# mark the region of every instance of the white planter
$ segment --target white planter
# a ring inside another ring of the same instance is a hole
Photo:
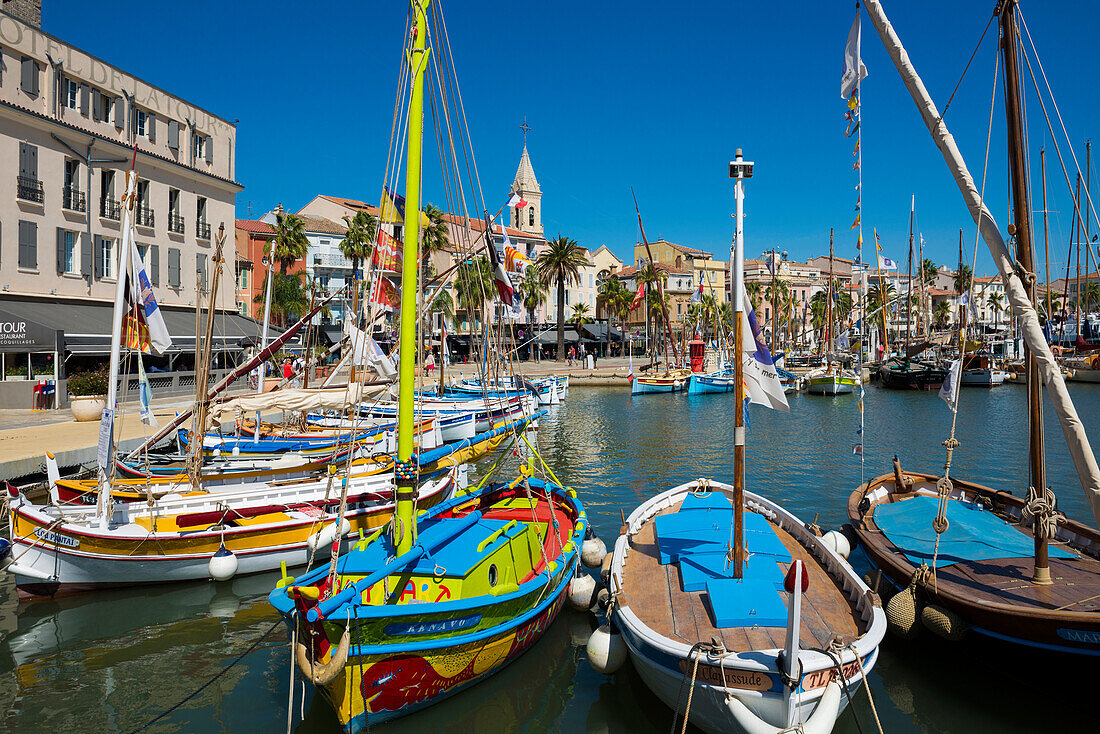
[[[106,406],[106,396],[102,395],[82,396],[70,396],[70,409],[76,421],[99,421]]]

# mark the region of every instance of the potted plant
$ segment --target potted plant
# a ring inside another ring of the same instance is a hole
[[[108,375],[105,369],[76,373],[69,376],[66,387],[70,398],[70,409],[76,421],[90,421],[99,420],[106,405],[106,395],[108,388]]]

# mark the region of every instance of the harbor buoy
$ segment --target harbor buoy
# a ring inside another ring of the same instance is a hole
[[[596,582],[590,575],[586,573],[578,566],[574,576],[569,583],[568,598],[571,607],[578,611],[587,611],[591,608],[595,601]]]
[[[910,585],[893,596],[886,606],[885,610],[889,629],[904,639],[913,639],[919,631],[918,620],[919,616],[916,595],[916,587]]]
[[[589,526],[582,546],[581,555],[581,559],[585,566],[595,569],[601,567],[604,559],[607,554],[606,546],[602,540],[592,532],[591,526]]]
[[[315,551],[319,548],[325,548],[331,546],[336,537],[337,522],[331,522],[323,527],[320,531],[311,535],[307,538],[307,546],[311,552]],[[341,537],[348,534],[351,530],[350,522],[345,518],[340,526],[342,531]]]
[[[237,572],[239,565],[238,557],[226,548],[223,541],[219,549],[210,559],[208,565],[208,571],[210,576],[217,581],[225,581],[231,579]]]
[[[823,535],[821,539],[825,545],[842,557],[846,559],[849,555],[851,551],[851,546],[847,537],[841,531],[831,530]]]
[[[586,653],[591,666],[600,674],[613,674],[621,667],[626,658],[626,647],[621,635],[612,621],[608,621],[591,634],[586,646]]]
[[[965,637],[968,627],[961,617],[952,611],[936,605],[928,604],[921,610],[921,622],[929,630],[935,634],[949,641],[958,641]]]

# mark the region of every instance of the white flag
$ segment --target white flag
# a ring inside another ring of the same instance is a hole
[[[961,377],[961,372],[962,362],[960,358],[951,362],[946,376],[939,392],[939,397],[944,400],[953,411],[955,411],[955,405],[956,395]]]
[[[857,82],[867,76],[867,71],[860,57],[861,21],[858,11],[847,39],[844,56],[844,70],[841,85],[841,97],[846,100],[851,97],[857,86]]]
[[[898,266],[897,262],[880,254],[878,256],[878,268],[884,270],[897,270]]]
[[[778,374],[751,305],[746,296],[745,301],[745,310],[742,316],[742,341],[741,348],[745,355],[743,362],[746,393],[752,403],[763,405],[772,409],[789,412],[789,406]]]

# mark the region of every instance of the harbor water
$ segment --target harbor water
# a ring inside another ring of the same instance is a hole
[[[0,731],[130,732],[142,726],[200,688],[240,656],[239,662],[193,697],[145,730],[152,732],[267,732],[291,730],[304,733],[339,731],[329,706],[300,681],[293,682],[293,710],[288,712],[292,681],[290,653],[281,626],[262,639],[278,618],[265,599],[276,577],[268,574],[223,584],[201,583],[85,595],[62,600],[19,604],[9,578],[0,587],[0,703],[5,709]],[[626,388],[574,388],[540,425],[539,442],[544,458],[561,480],[578,490],[599,535],[611,546],[620,526],[620,513],[674,484],[701,477],[730,479],[735,405],[731,395],[630,395]],[[888,472],[895,452],[906,469],[941,472],[953,414],[936,395],[886,391],[872,385],[866,393],[864,469],[852,448],[859,443],[856,396],[792,396],[789,415],[751,407],[746,486],[825,528],[841,525],[847,496],[862,480]],[[911,643],[887,635],[870,687],[885,732],[1086,731],[1096,727],[1087,698],[1088,663],[971,639],[961,643],[942,642],[926,634]],[[673,713],[654,698],[628,664],[614,678],[595,674],[576,645],[593,625],[592,617],[565,611],[535,647],[493,678],[432,708],[382,728],[391,732],[668,732]],[[1021,386],[1007,385],[992,390],[966,389],[960,398],[953,475],[1023,495],[1027,480],[1025,392]],[[1093,524],[1054,414],[1046,411],[1048,478],[1066,515]],[[1100,387],[1075,384],[1069,387],[1094,446],[1100,445]],[[833,731],[848,733],[877,731],[865,693],[861,689]],[[851,560],[863,572],[868,563],[857,550]]]

